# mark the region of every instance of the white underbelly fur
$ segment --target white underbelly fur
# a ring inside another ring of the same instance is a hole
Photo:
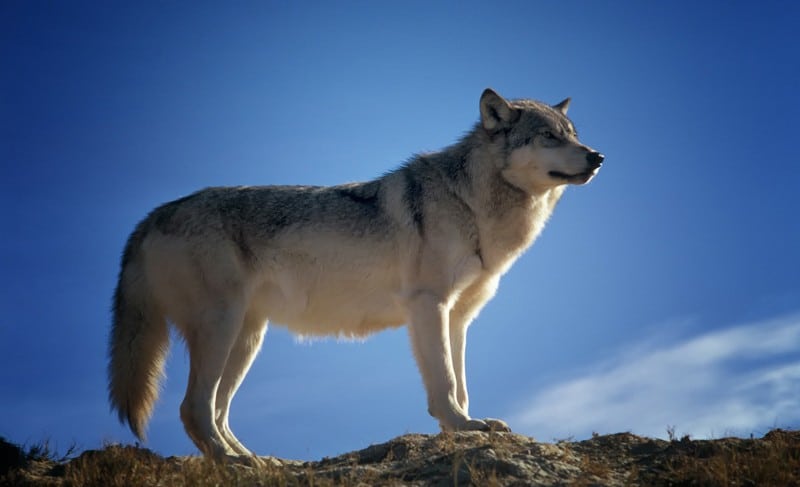
[[[262,307],[270,322],[285,326],[297,333],[307,335],[330,335],[360,337],[385,328],[399,326],[405,323],[407,318],[402,306],[401,286],[398,269],[387,267],[387,262],[370,262],[362,260],[356,263],[337,259],[323,263],[318,260],[297,266],[297,262],[287,268],[274,268],[263,275],[264,279],[257,287],[251,300],[255,306]]]

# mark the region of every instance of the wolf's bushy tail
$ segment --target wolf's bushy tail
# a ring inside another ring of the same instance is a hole
[[[122,259],[118,283],[113,300],[113,321],[109,344],[108,381],[109,399],[112,409],[117,411],[121,422],[127,422],[134,434],[141,440],[145,440],[145,427],[151,415],[158,395],[169,344],[169,333],[167,321],[155,302],[149,290],[142,263],[140,248],[146,232],[144,221],[137,228],[128,240]]]

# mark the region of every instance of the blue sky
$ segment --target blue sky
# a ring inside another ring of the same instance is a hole
[[[332,184],[376,178],[418,152],[449,146],[477,120],[479,93],[489,85],[507,97],[530,97],[553,103],[572,96],[570,114],[584,140],[607,156],[605,166],[591,185],[569,189],[541,237],[502,280],[499,293],[469,330],[468,365],[472,415],[506,418],[516,431],[544,440],[623,431],[666,437],[667,427],[698,437],[756,433],[800,424],[800,166],[797,162],[800,72],[796,28],[800,7],[794,2],[476,2],[418,3],[154,2],[11,2],[0,5],[0,435],[18,442],[50,441],[63,448],[74,442],[85,449],[134,439],[107,408],[105,369],[110,303],[121,250],[132,227],[154,206],[206,186],[244,184]],[[436,433],[404,329],[380,334],[363,343],[299,342],[279,327],[271,327],[261,353],[232,406],[232,428],[256,453],[306,459],[341,453],[410,432]],[[174,340],[163,391],[149,430],[148,447],[167,455],[195,453],[177,417],[188,373],[184,345]]]

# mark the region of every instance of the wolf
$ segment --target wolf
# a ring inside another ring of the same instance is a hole
[[[108,373],[110,406],[142,441],[160,388],[171,323],[187,343],[191,371],[179,413],[187,434],[206,457],[239,461],[256,458],[234,435],[229,424],[230,403],[259,351],[269,320],[303,336],[364,337],[379,330],[406,325],[427,397],[428,410],[443,431],[470,430],[511,431],[503,420],[470,417],[465,366],[467,328],[498,287],[499,279],[539,235],[567,185],[583,185],[594,178],[605,158],[601,153],[581,143],[567,114],[570,98],[554,105],[526,99],[507,100],[489,88],[479,98],[479,122],[457,142],[441,151],[417,155],[397,169],[371,181],[331,186],[252,186],[207,188],[156,208],[136,226],[125,247],[113,302],[113,322],[110,335]]]

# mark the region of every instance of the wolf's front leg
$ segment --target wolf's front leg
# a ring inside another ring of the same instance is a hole
[[[454,374],[456,379],[456,393],[457,402],[461,409],[468,415],[469,413],[469,401],[467,387],[465,364],[466,342],[467,324],[453,319],[453,315],[451,312],[449,327],[449,337]]]
[[[457,320],[457,313],[450,313],[449,334],[453,368],[456,380],[456,396],[458,404],[467,416],[469,415],[469,401],[465,366],[466,344],[466,336],[469,323],[461,320]],[[485,418],[482,420],[470,420],[474,423],[483,423],[479,429],[488,429],[494,431],[511,431],[508,425],[502,420],[490,418]]]
[[[428,396],[428,409],[430,414],[438,419],[443,430],[450,431],[454,430],[489,429],[488,425],[482,421],[472,420],[459,404],[456,377],[453,367],[449,330],[449,310],[445,303],[431,292],[418,292],[409,299],[408,305],[410,317],[409,330],[412,346]]]

